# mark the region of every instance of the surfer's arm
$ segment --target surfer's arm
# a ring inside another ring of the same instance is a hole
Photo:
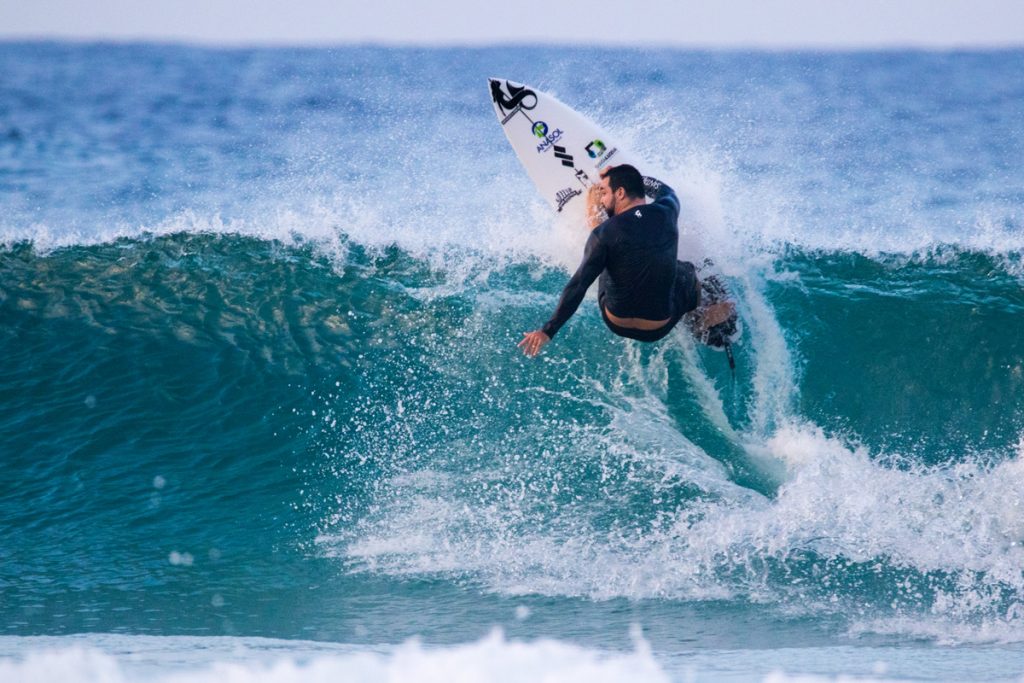
[[[564,289],[557,307],[551,319],[539,330],[550,338],[554,337],[563,324],[576,312],[588,289],[605,268],[607,255],[607,248],[596,231],[591,233],[586,244],[583,261]]]
[[[649,176],[644,176],[644,181],[645,193],[648,198],[652,199],[654,204],[660,204],[671,210],[677,218],[680,211],[680,202],[674,190],[665,183]]]
[[[540,329],[525,333],[518,345],[528,357],[534,357],[554,336],[562,326],[576,311],[590,286],[604,270],[607,254],[606,247],[597,234],[600,230],[590,233],[586,246],[582,263],[563,290],[559,303],[550,320]]]

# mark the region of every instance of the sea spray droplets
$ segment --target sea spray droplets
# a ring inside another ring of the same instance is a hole
[[[966,462],[955,468],[893,469],[874,462],[863,449],[852,448],[814,428],[789,426],[768,442],[770,453],[789,462],[792,473],[774,501],[724,498],[691,501],[674,510],[651,510],[655,520],[630,520],[621,504],[616,507],[623,521],[601,531],[586,518],[595,510],[566,504],[551,508],[540,525],[523,527],[522,493],[531,489],[479,485],[470,499],[452,496],[461,489],[451,480],[409,479],[391,482],[401,494],[383,517],[364,525],[364,538],[347,546],[348,557],[366,562],[377,571],[471,574],[499,592],[611,597],[699,599],[748,597],[815,613],[899,615],[926,614],[953,627],[976,622],[1011,625],[1015,596],[1024,593],[1019,567],[1024,565],[1024,554],[1013,540],[1024,520],[1004,515],[1024,486],[1016,459],[990,470]],[[986,530],[973,532],[965,545],[964,524]]]
[[[168,560],[171,565],[176,566],[190,567],[193,565],[194,559],[190,553],[186,552],[173,551],[168,555]]]

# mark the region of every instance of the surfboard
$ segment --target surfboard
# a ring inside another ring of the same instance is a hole
[[[641,162],[616,144],[607,132],[581,114],[550,95],[534,88],[503,79],[491,78],[489,84],[495,113],[514,151],[542,196],[556,212],[583,219],[586,189],[599,181],[599,171],[610,165],[630,163],[643,172]]]
[[[586,189],[600,181],[600,172],[610,166],[629,163],[648,176],[649,165],[618,144],[612,135],[582,114],[547,93],[527,85],[499,78],[489,78],[489,85],[494,111],[511,146],[543,198],[570,223],[585,226]],[[711,262],[697,235],[681,233],[679,258],[697,263],[702,283],[702,305],[727,300],[728,296],[721,277],[713,271]],[[726,324],[695,333],[704,344],[729,351],[729,346],[739,335],[738,322],[734,314]]]
[[[494,111],[514,151],[543,198],[571,225],[585,225],[585,194],[589,186],[599,182],[601,169],[621,164],[631,164],[645,175],[651,175],[648,163],[617,143],[613,135],[585,116],[549,94],[529,86],[498,78],[490,78],[489,85]],[[693,262],[701,267],[708,254],[699,234],[681,229],[678,258]]]

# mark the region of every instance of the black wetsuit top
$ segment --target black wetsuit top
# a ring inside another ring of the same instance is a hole
[[[574,314],[591,284],[600,276],[601,302],[615,316],[653,320],[678,319],[674,298],[677,268],[678,229],[677,224],[680,207],[678,199],[670,187],[651,178],[645,178],[646,189],[654,198],[653,203],[637,206],[611,217],[593,230],[586,243],[583,261],[564,289],[555,312],[541,330],[552,338],[567,320]]]

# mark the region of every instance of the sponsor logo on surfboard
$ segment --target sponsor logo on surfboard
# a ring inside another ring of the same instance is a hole
[[[574,168],[574,157],[566,153],[566,148],[555,145],[553,146],[554,152],[554,156],[562,161],[562,165],[567,167]]]
[[[539,100],[535,92],[523,86],[518,86],[508,81],[490,80],[492,98],[502,115],[500,124],[504,126],[520,112],[529,119],[525,112],[534,109],[537,105]]]
[[[548,134],[549,129],[546,123],[542,121],[538,121],[533,124],[532,130],[534,135],[539,138],[543,138]]]
[[[510,119],[512,114],[522,110],[531,110],[536,107],[538,100],[535,92],[523,86],[516,86],[505,80],[505,89],[502,88],[502,82],[497,80],[490,80],[492,98],[503,114],[509,115],[502,122],[503,126]]]
[[[600,139],[595,139],[587,145],[585,148],[590,158],[595,159],[601,156],[606,151],[606,147]]]
[[[548,132],[547,126],[541,122],[537,122],[533,127],[533,134],[543,139],[536,149],[537,153],[543,153],[553,146],[563,135],[563,131],[556,128],[553,132]],[[538,134],[539,129],[537,124],[543,125],[543,134]]]
[[[575,175],[578,181],[585,185],[585,186],[589,184],[589,177],[583,169],[577,169]]]
[[[573,198],[582,194],[582,190],[575,188],[567,188],[557,192],[556,195],[557,207],[557,211],[561,212],[565,205]]]
[[[598,169],[600,169],[607,164],[610,159],[618,152],[618,148],[613,148],[606,152],[603,157],[598,160],[596,165]]]

